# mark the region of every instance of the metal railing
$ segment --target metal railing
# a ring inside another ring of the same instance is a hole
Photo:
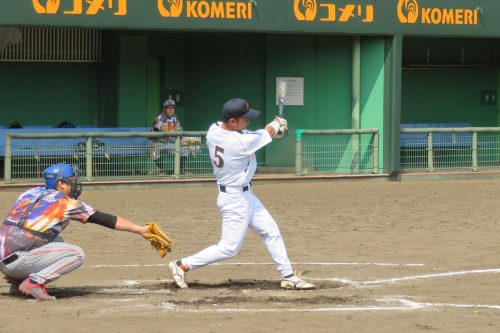
[[[43,169],[52,164],[62,162],[78,165],[82,176],[86,181],[103,180],[181,178],[213,177],[212,168],[205,139],[206,131],[180,132],[101,132],[79,133],[10,133],[6,134],[5,149],[4,179],[6,183],[43,180]],[[439,170],[461,170],[500,169],[500,127],[464,127],[462,128],[402,128],[400,144],[401,154],[401,172],[433,172]],[[295,171],[297,176],[320,174],[378,174],[380,169],[379,162],[379,138],[378,129],[355,129],[326,130],[296,130],[296,148]]]
[[[349,129],[327,130],[308,130],[300,129],[296,130],[296,153],[295,168],[297,176],[313,174],[378,174],[379,170],[379,140],[378,129],[372,128],[366,129]]]
[[[400,149],[401,157],[401,171],[406,172],[419,171],[434,172],[440,170],[468,170],[477,171],[480,169],[500,169],[500,127],[462,127],[460,128],[401,128],[401,135]]]
[[[34,134],[7,133],[5,144],[5,158],[4,179],[5,183],[32,181],[38,181],[43,179],[43,170],[51,164],[63,162],[78,165],[82,178],[88,181],[99,180],[134,179],[142,179],[206,177],[213,177],[212,170],[205,139],[206,131],[186,131],[184,132],[106,132],[84,133],[46,133]]]

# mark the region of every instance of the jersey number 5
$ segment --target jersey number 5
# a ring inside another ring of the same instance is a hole
[[[216,167],[221,168],[223,167],[224,163],[223,155],[224,153],[224,148],[218,147],[220,146],[215,146],[214,163]]]

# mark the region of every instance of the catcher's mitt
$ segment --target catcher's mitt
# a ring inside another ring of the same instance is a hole
[[[147,228],[147,232],[143,235],[146,239],[150,241],[151,245],[158,251],[161,257],[164,257],[167,253],[171,251],[171,247],[172,241],[161,229],[154,221],[150,223],[146,224]]]

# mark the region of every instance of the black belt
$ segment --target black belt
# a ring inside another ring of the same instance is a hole
[[[3,259],[2,262],[5,265],[7,265],[17,260],[18,258],[18,254],[16,253],[14,253],[9,256]]]
[[[219,185],[219,188],[221,192],[223,192],[227,193],[226,188],[227,187],[223,185]],[[248,185],[241,187],[242,191],[245,192],[249,190],[249,185]],[[241,188],[239,187],[234,187],[237,188]]]

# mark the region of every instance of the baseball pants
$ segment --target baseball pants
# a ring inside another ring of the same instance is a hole
[[[0,263],[0,271],[8,277],[13,279],[22,280],[28,277],[33,281],[39,284],[45,284],[56,280],[62,276],[76,269],[82,265],[85,256],[83,250],[78,246],[66,243],[58,236],[54,241],[32,250],[28,251],[17,251],[18,258],[7,265]]]
[[[241,187],[225,187],[226,192],[220,191],[217,200],[217,204],[222,216],[222,232],[221,239],[218,244],[209,247],[196,254],[182,259],[181,262],[186,265],[192,270],[223,260],[231,258],[238,254],[244,241],[248,228],[252,229],[256,234],[260,236],[282,277],[293,274],[293,270],[287,254],[284,242],[277,224],[264,206],[257,197],[253,194],[250,186],[248,186],[248,191],[243,191]]]

